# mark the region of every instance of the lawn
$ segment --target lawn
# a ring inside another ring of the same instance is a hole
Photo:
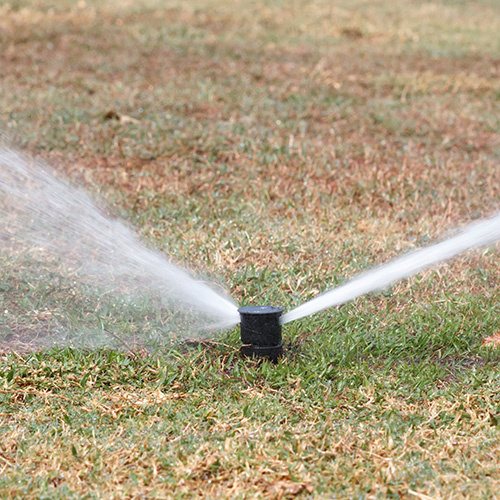
[[[343,0],[333,1],[111,0],[14,0],[0,5],[0,130],[6,143],[53,166],[58,176],[78,185],[133,228],[145,244],[164,253],[170,261],[227,290],[239,305],[277,304],[288,310],[366,269],[451,234],[454,229],[500,210],[500,4],[495,0]],[[500,487],[500,349],[484,346],[484,339],[500,332],[499,246],[473,251],[379,292],[283,326],[286,353],[276,365],[239,357],[239,329],[204,334],[197,342],[183,343],[188,332],[169,330],[164,312],[151,301],[129,303],[122,295],[100,292],[33,248],[19,248],[0,238],[0,497],[12,499],[310,498],[363,499],[495,499]],[[156,349],[142,347],[141,341],[156,339]],[[2,231],[10,214],[2,212]]]

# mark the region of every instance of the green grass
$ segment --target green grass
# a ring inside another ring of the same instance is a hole
[[[0,8],[0,125],[16,146],[53,164],[59,174],[81,184],[137,229],[142,238],[177,263],[225,284],[238,304],[275,304],[290,309],[368,268],[447,234],[454,227],[498,211],[500,195],[499,143],[500,89],[498,67],[500,15],[496,1],[319,1],[224,2],[220,0],[105,2],[17,0]],[[499,333],[498,248],[475,251],[350,304],[284,325],[285,355],[277,365],[240,358],[238,329],[187,344],[169,333],[169,319],[153,299],[135,303],[74,280],[58,262],[40,259],[36,251],[24,253],[3,243],[0,267],[0,497],[13,499],[268,498],[424,499],[495,498],[500,482],[498,349],[483,346],[483,338]],[[66,348],[67,342],[96,349]]]
[[[432,495],[447,491],[457,496],[487,498],[494,494],[498,445],[498,356],[481,350],[471,335],[457,335],[456,325],[435,321],[435,310],[413,319],[415,331],[401,339],[402,326],[395,317],[382,331],[373,330],[373,316],[365,316],[349,305],[332,320],[311,320],[306,337],[299,342],[300,332],[279,365],[239,360],[233,346],[236,339],[188,352],[169,350],[156,358],[131,356],[109,351],[83,352],[69,350],[53,351],[22,357],[11,355],[4,357],[1,398],[4,470],[0,484],[5,496],[24,498],[87,498],[188,496],[274,497],[289,490],[320,496],[362,497],[397,498],[420,490]],[[463,314],[475,313],[492,304],[473,304]],[[338,333],[333,336],[324,331],[334,326]],[[462,490],[457,492],[457,478],[468,478],[459,483]],[[430,343],[428,329],[434,329]]]

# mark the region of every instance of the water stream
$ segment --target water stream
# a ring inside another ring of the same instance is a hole
[[[491,218],[473,223],[465,227],[461,232],[446,240],[406,254],[386,264],[374,268],[338,287],[326,292],[283,315],[281,319],[282,324],[304,317],[309,316],[327,308],[342,304],[367,293],[382,289],[394,282],[413,275],[429,267],[451,258],[467,250],[492,244],[500,239],[500,213]]]
[[[161,253],[145,246],[124,222],[107,216],[86,193],[57,178],[46,163],[32,159],[8,147],[0,148],[0,243],[3,251],[9,250],[15,262],[17,254],[23,254],[37,266],[36,253],[39,263],[50,262],[55,258],[64,271],[76,279],[91,283],[101,293],[110,293],[135,299],[144,293],[160,303],[160,317],[167,315],[173,310],[182,311],[173,323],[182,336],[201,330],[229,328],[240,322],[236,304],[224,291],[218,290],[169,262]],[[500,213],[491,218],[470,224],[452,238],[406,254],[388,263],[372,269],[336,288],[326,292],[283,315],[280,321],[284,324],[346,302],[373,291],[378,290],[465,251],[500,241]],[[38,289],[35,282],[44,279],[43,275],[22,278],[34,289]],[[59,335],[55,341],[61,344],[70,343],[69,338]],[[18,259],[18,267],[23,270],[26,260]]]
[[[233,326],[239,322],[237,307],[230,297],[222,291],[216,291],[210,286],[169,262],[161,253],[145,246],[127,225],[121,221],[107,216],[86,193],[57,178],[46,163],[32,159],[12,149],[4,147],[0,149],[0,243],[3,250],[10,248],[11,254],[22,253],[29,255],[42,252],[43,260],[57,259],[66,271],[78,280],[84,280],[99,289],[129,297],[134,297],[145,292],[152,296],[159,297],[165,309],[174,307],[182,310],[185,318],[189,318],[189,330],[218,329]],[[182,322],[177,326],[182,335],[187,334],[187,322]],[[35,290],[38,284],[30,283]]]

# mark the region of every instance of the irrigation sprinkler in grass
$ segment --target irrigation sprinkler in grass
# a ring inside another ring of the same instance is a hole
[[[282,353],[281,325],[342,304],[411,276],[429,267],[449,259],[467,250],[492,244],[500,240],[500,213],[489,218],[472,223],[448,239],[406,254],[387,263],[367,271],[338,287],[328,291],[282,315],[283,308],[271,306],[255,306],[238,308],[233,300],[214,291],[211,287],[170,263],[168,259],[144,246],[126,225],[105,216],[89,197],[49,173],[50,168],[42,162],[29,159],[9,148],[2,148],[0,142],[0,194],[2,201],[11,212],[0,225],[0,237],[5,233],[9,240],[19,239],[20,246],[27,249],[34,244],[38,249],[43,241],[49,256],[52,251],[67,268],[79,268],[81,277],[100,287],[109,287],[110,293],[118,292],[122,287],[130,291],[131,298],[146,291],[168,303],[174,302],[183,313],[198,312],[202,319],[194,321],[196,329],[232,327],[241,322],[242,353],[247,356],[260,357],[276,360]],[[34,222],[26,228],[26,215]]]
[[[272,361],[276,361],[281,355],[283,351],[280,317],[284,308],[273,306],[246,306],[238,309],[240,316],[241,340],[243,344],[240,351],[244,356],[253,357],[266,358]]]

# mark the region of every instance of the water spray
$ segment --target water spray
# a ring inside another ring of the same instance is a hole
[[[500,213],[469,225],[448,239],[406,254],[390,262],[374,268],[282,315],[284,309],[273,306],[251,306],[238,309],[234,301],[224,294],[220,294],[207,285],[171,263],[160,253],[143,245],[125,223],[108,217],[93,202],[90,197],[50,173],[51,168],[42,161],[30,159],[12,149],[0,147],[0,196],[2,203],[0,210],[0,240],[24,249],[38,248],[65,267],[78,270],[78,276],[99,289],[135,300],[145,292],[150,296],[157,297],[162,307],[179,313],[181,320],[171,325],[184,331],[230,328],[241,322],[242,355],[277,360],[283,351],[281,329],[282,325],[344,303],[408,277],[470,249],[490,245],[500,240]],[[62,343],[72,338],[65,333]]]
[[[284,308],[273,306],[246,306],[238,309],[240,316],[241,340],[243,344],[240,351],[244,356],[266,358],[272,361],[276,361],[281,355],[283,351],[280,317]]]

